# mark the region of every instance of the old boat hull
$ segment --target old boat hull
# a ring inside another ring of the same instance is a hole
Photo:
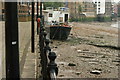
[[[62,40],[66,40],[68,37],[70,33],[71,29],[71,27],[60,26],[58,25],[56,26],[50,26],[50,39]]]

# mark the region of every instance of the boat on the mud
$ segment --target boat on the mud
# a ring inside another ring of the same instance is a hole
[[[43,10],[44,15],[44,19],[47,24],[47,28],[49,28],[49,33],[50,39],[62,40],[66,40],[67,39],[69,35],[71,30],[71,26],[68,25],[69,17],[69,9],[65,7],[59,7],[59,9],[57,10],[52,9],[54,8],[48,8],[47,10]]]
[[[62,40],[66,40],[68,37],[70,33],[71,29],[71,27],[70,26],[60,25],[52,25],[54,26],[50,26],[50,39]]]

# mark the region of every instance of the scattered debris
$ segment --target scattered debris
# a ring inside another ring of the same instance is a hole
[[[102,60],[102,62],[107,63],[107,61],[106,60]]]
[[[81,72],[77,72],[74,74],[79,75],[81,74]]]
[[[69,63],[68,66],[75,66],[77,65],[73,63]]]
[[[112,62],[120,62],[120,60],[112,60]]]
[[[110,66],[110,68],[114,68],[114,66]]]
[[[52,44],[53,44],[53,41],[49,42]]]
[[[90,51],[87,49],[83,49],[83,51]]]
[[[60,57],[58,57],[56,61],[60,61],[60,63],[56,62],[58,64],[60,71],[59,75],[64,78],[67,77],[72,77],[77,78],[75,77],[88,78],[95,78],[108,77],[108,78],[112,77],[116,77],[117,73],[118,72],[114,72],[119,68],[116,67],[120,66],[119,64],[120,60],[119,59],[120,57],[116,56],[119,54],[117,53],[120,48],[118,49],[114,48],[116,47],[118,35],[116,34],[117,32],[114,33],[110,32],[110,33],[105,31],[107,31],[106,27],[105,28],[106,30],[104,31],[97,31],[99,27],[93,28],[86,26],[85,26],[84,25],[83,30],[85,29],[84,34],[82,30],[76,29],[76,35],[73,30],[72,35],[72,36],[70,35],[67,41],[57,43],[58,41],[55,40],[54,45],[51,46],[56,46],[60,48],[55,49],[54,47],[54,50],[58,50],[58,54],[57,55],[61,54]],[[92,29],[88,32],[87,32],[85,27],[89,27],[88,28],[88,29]],[[110,34],[105,34],[102,32],[108,33]],[[60,43],[63,45],[59,46]],[[94,37],[91,35],[95,35]],[[104,28],[102,27],[101,27],[102,29]],[[93,34],[96,33],[96,34],[97,35]],[[100,34],[98,33],[100,32]],[[102,38],[101,36],[102,34]],[[111,36],[108,36],[109,35]],[[89,36],[91,37],[88,37]],[[65,62],[67,63],[64,63]]]
[[[65,75],[62,74],[60,75],[59,76],[59,77],[63,77]]]
[[[58,65],[68,65],[68,63],[66,62],[57,62]]]
[[[76,47],[75,46],[71,46],[71,48],[76,49]]]
[[[97,66],[98,62],[88,62],[91,64],[96,64]]]
[[[80,50],[77,50],[78,53],[90,53],[90,51],[88,50],[82,50],[84,51]]]
[[[57,48],[59,47],[54,47]]]
[[[95,38],[103,38],[103,36],[95,36]]]
[[[116,66],[120,66],[120,64],[116,64]]]
[[[83,50],[77,50],[78,54],[79,53]]]
[[[94,70],[89,73],[96,74],[100,74],[102,72],[98,70]]]
[[[108,73],[111,73],[111,70],[107,70]]]
[[[83,56],[79,56],[77,57],[88,58],[95,58],[92,56],[85,56],[81,55]]]
[[[106,58],[106,56],[104,55],[102,56],[100,57],[102,58]]]

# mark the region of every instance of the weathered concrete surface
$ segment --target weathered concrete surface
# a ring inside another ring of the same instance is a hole
[[[33,62],[33,64],[35,64],[35,60],[34,62],[35,59],[33,60],[32,59],[35,57],[32,58],[31,57],[32,56],[35,54],[30,52],[32,51],[31,50],[28,48],[32,46],[30,46],[31,36],[31,22],[20,22],[18,23],[19,33],[19,48],[20,62],[20,72],[22,75],[23,72],[27,72],[23,70],[26,65],[27,63],[24,61],[26,61],[26,57],[27,57],[32,60],[32,61],[30,61],[31,62]],[[0,63],[3,63],[1,64],[0,65],[0,79],[1,77],[5,78],[5,25],[4,21],[1,21],[0,24]],[[32,66],[33,69],[32,70],[34,69],[35,71],[35,66]],[[30,57],[31,58],[28,57],[30,55],[27,53],[31,53],[31,54]],[[31,74],[30,73],[29,70],[27,73]],[[31,75],[28,77],[28,76],[25,78],[29,77],[27,78],[31,77]],[[28,63],[30,62],[28,60]],[[29,51],[27,50],[29,49]],[[24,65],[25,63],[25,66]]]
[[[1,79],[3,77],[5,77],[5,37],[4,39],[5,35],[5,28],[4,21],[0,21],[0,64],[1,62],[0,67],[0,75]]]
[[[2,44],[1,46],[2,42],[2,23],[0,21],[0,80],[2,77]]]

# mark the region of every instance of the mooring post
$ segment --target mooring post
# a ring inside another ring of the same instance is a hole
[[[31,31],[31,51],[33,54],[35,50],[35,46],[34,43],[35,43],[34,40],[35,42],[34,37],[34,2],[32,2],[32,18]]]
[[[19,63],[19,47],[18,32],[18,23],[17,8],[17,2],[5,2],[5,41],[6,49],[5,47],[6,51],[6,59],[5,57],[6,61],[6,80],[20,80],[20,76]]]

